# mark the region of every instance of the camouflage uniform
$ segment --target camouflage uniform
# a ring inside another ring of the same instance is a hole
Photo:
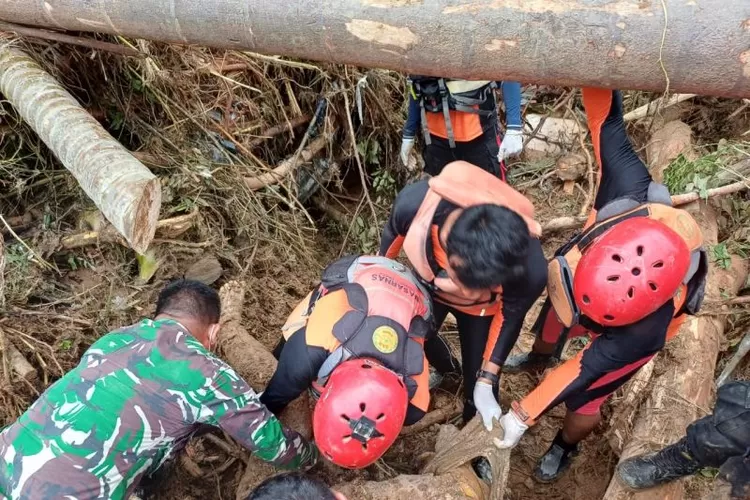
[[[18,499],[93,498],[127,498],[143,476],[158,469],[172,453],[185,445],[192,432],[203,423],[220,427],[262,459],[284,468],[297,468],[314,464],[318,451],[295,432],[284,429],[280,423],[258,400],[258,396],[232,368],[209,352],[177,322],[144,320],[137,324],[105,335],[85,353],[79,365],[54,384],[13,424],[0,434],[0,494]]]

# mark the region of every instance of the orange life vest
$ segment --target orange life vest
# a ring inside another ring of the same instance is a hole
[[[661,222],[681,236],[692,253],[690,268],[673,298],[675,305],[675,316],[668,332],[668,338],[674,336],[684,317],[684,313],[695,314],[699,309],[703,298],[708,267],[708,259],[705,251],[702,247],[703,237],[699,227],[691,215],[686,211],[672,207],[668,192],[664,186],[652,182],[649,192],[649,202],[641,204],[629,198],[614,200],[600,209],[595,218],[583,231],[558,250],[548,266],[548,292],[552,305],[559,320],[567,329],[578,323],[579,315],[578,308],[573,298],[573,284],[576,270],[583,253],[599,239],[602,235],[619,222],[635,217],[646,217]]]
[[[403,377],[413,404],[426,411],[429,398],[427,387],[418,387],[421,379],[428,380],[423,345],[426,337],[433,325],[432,303],[428,292],[408,268],[386,257],[348,256],[333,263],[324,270],[320,287],[295,308],[282,329],[285,339],[305,325],[307,345],[323,348],[330,354],[319,370],[317,386],[324,386],[330,373],[341,363],[351,358],[372,358]]]
[[[445,200],[461,208],[465,208],[481,204],[493,204],[507,207],[520,215],[526,223],[531,234],[535,237],[541,236],[541,226],[534,218],[534,208],[531,201],[497,177],[475,166],[463,161],[457,161],[447,165],[439,175],[430,179],[428,191],[404,239],[403,249],[413,267],[423,281],[429,284],[435,292],[436,300],[454,307],[466,313],[476,315],[495,314],[499,306],[499,296],[500,288],[492,290],[472,290],[464,287],[450,279],[444,270],[448,267],[447,257],[440,241],[438,226],[432,223],[436,210],[441,200]],[[436,274],[432,268],[426,252],[428,238],[431,238],[436,260],[442,271]]]

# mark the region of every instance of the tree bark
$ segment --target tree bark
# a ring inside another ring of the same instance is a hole
[[[242,311],[244,306],[245,290],[244,285],[237,281],[230,281],[220,288],[220,297],[222,306],[221,329],[218,342],[224,358],[255,391],[262,391],[267,385],[276,369],[277,362],[273,355],[256,339],[250,335],[242,325]],[[279,418],[284,425],[298,432],[307,439],[312,438],[312,420],[308,395],[305,393],[287,407],[281,414]],[[237,490],[237,500],[245,500],[251,490],[261,482],[276,472],[273,466],[256,458],[251,456]]]
[[[332,62],[391,69],[409,73],[481,80],[503,79],[563,86],[600,86],[661,91],[667,87],[676,92],[743,97],[750,95],[750,3],[741,1],[711,0],[692,1],[674,0],[650,1],[624,0],[342,0],[289,0],[282,2],[255,0],[116,0],[93,2],[66,0],[27,1],[9,0],[0,3],[0,19],[23,24],[76,31],[93,31],[177,43],[205,45]]]
[[[478,478],[469,464],[458,464],[438,475],[430,473],[418,475],[400,475],[394,478],[380,482],[358,480],[334,486],[335,490],[342,493],[352,500],[431,500],[435,499],[448,500],[466,499],[483,500],[490,498],[489,490],[486,484]],[[443,425],[438,432],[435,449],[438,455],[444,455],[463,434],[454,425]]]
[[[25,53],[6,44],[0,48],[0,90],[76,179],[86,193],[133,249],[140,253],[145,252],[154,236],[161,203],[160,181],[117,141],[109,135],[95,119],[50,75]]]
[[[470,467],[466,465],[440,476],[427,474],[415,475],[400,475],[386,481],[355,481],[335,486],[335,489],[350,499],[363,500],[457,500],[470,499],[481,500],[487,497],[482,496],[482,488]]]
[[[621,460],[643,453],[658,449],[675,442],[684,436],[686,427],[709,410],[713,398],[715,366],[725,325],[725,316],[701,316],[688,318],[678,334],[668,345],[668,356],[661,356],[662,362],[670,363],[668,369],[654,379],[651,392],[636,418],[631,439],[625,445]],[[745,281],[748,272],[747,263],[738,259],[733,261],[731,269],[726,270],[711,264],[706,294],[709,300],[721,299],[722,293],[735,294]],[[682,481],[675,481],[660,487],[635,493],[624,488],[615,476],[603,498],[610,500],[653,500],[662,499],[679,500],[683,498],[684,492]],[[716,215],[709,205],[701,202],[686,207],[698,222],[703,232],[706,246],[716,244],[718,234]]]

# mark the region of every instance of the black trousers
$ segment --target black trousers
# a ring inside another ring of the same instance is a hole
[[[477,166],[505,180],[505,165],[500,165],[497,158],[499,150],[499,143],[497,130],[495,126],[485,131],[482,135],[471,141],[455,143],[455,148],[451,148],[448,140],[431,134],[431,144],[424,147],[423,158],[425,162],[425,172],[433,176],[438,175],[446,165],[454,161],[462,160]]]
[[[703,467],[720,467],[720,475],[732,483],[732,493],[735,498],[747,498],[750,493],[750,382],[742,381],[725,384],[719,389],[713,414],[697,420],[688,427],[686,437],[689,448],[694,457]]]
[[[456,310],[438,302],[434,302],[434,309],[435,320],[438,331],[449,312],[456,318],[460,339],[462,363],[460,363],[453,357],[449,348],[443,339],[437,333],[425,341],[425,353],[429,363],[441,374],[454,373],[461,373],[464,387],[464,403],[463,418],[465,422],[469,420],[477,413],[473,401],[473,393],[476,380],[476,375],[482,364],[483,355],[489,334],[490,326],[494,316],[474,316]]]

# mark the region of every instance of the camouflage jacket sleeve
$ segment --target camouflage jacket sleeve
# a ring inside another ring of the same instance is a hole
[[[317,448],[294,431],[283,427],[279,420],[259,401],[259,397],[235,371],[223,362],[219,362],[219,366],[213,379],[213,390],[206,391],[206,395],[202,403],[204,407],[201,414],[206,416],[202,420],[206,423],[220,427],[245,447],[253,452],[257,457],[278,467],[289,469],[306,468],[314,465],[318,457]]]

